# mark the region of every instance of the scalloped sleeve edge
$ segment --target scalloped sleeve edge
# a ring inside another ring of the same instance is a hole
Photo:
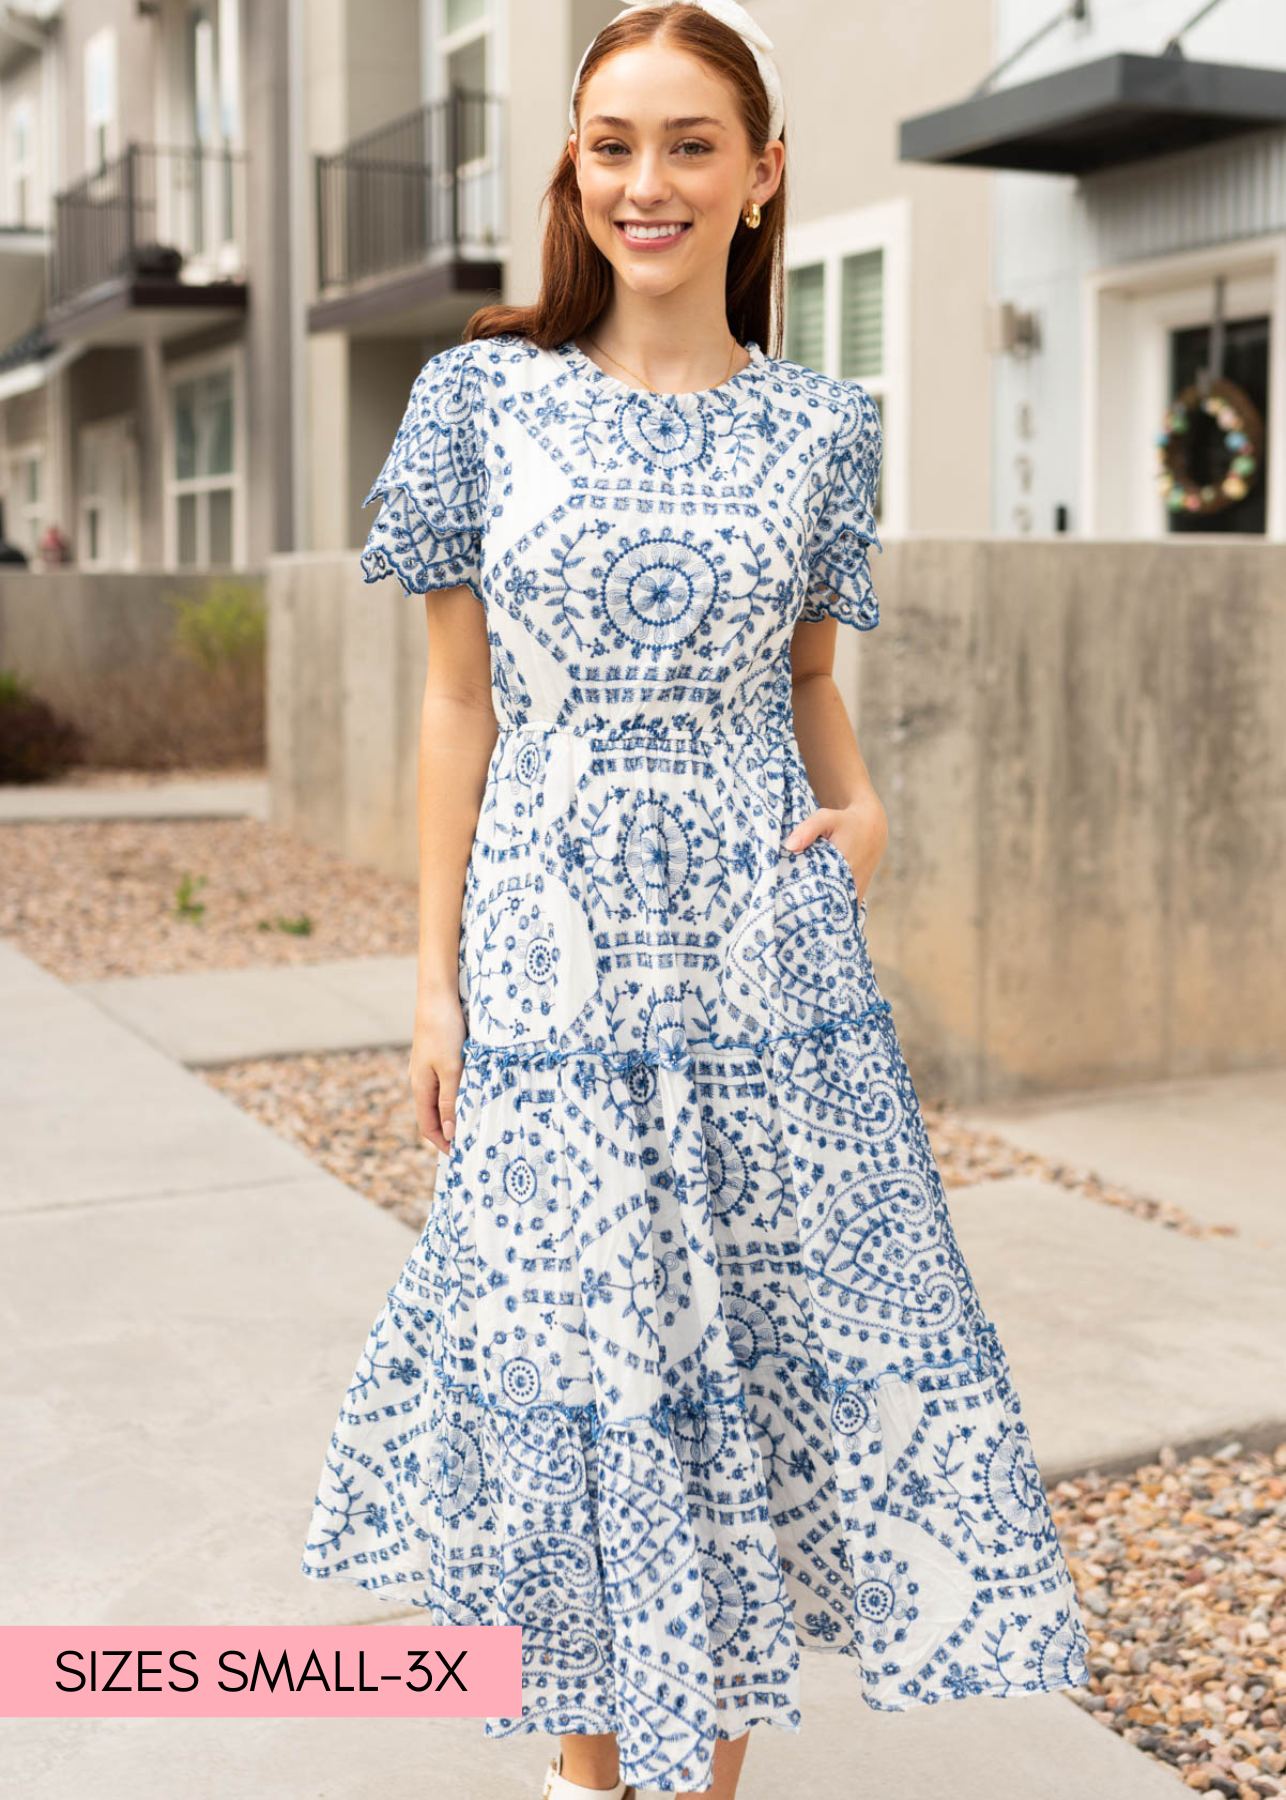
[[[363,582],[370,585],[393,575],[406,593],[422,594],[458,586],[468,587],[484,605],[481,550],[483,473],[475,423],[477,400],[469,380],[473,364],[446,351],[428,361],[416,379],[392,448],[361,504],[364,509],[377,499],[383,504],[369,529],[359,560]],[[423,409],[443,405],[446,415],[426,437]],[[442,443],[452,431],[461,433],[460,446]]]

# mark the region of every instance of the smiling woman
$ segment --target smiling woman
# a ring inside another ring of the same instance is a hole
[[[780,191],[785,152],[779,138],[770,134],[756,158],[726,86],[711,79],[710,69],[695,57],[677,59],[670,43],[653,37],[599,61],[584,58],[580,82],[596,99],[568,144],[578,186],[582,219],[591,240],[621,279],[585,341],[590,351],[653,392],[683,391],[693,349],[725,310],[730,246],[738,233],[749,242],[771,197]],[[741,350],[736,329],[719,331],[727,352],[717,378],[732,375]],[[676,96],[693,100],[692,110],[672,111]],[[631,104],[631,97],[647,96],[648,105]],[[717,351],[700,359],[707,370]],[[625,355],[626,346],[639,349],[633,360]],[[688,66],[676,83],[675,67]]]
[[[573,92],[573,131],[550,184],[541,294],[530,308],[490,307],[421,371],[371,498],[383,499],[361,561],[369,581],[391,574],[426,601],[432,637],[422,756],[422,981],[409,1074],[423,1128],[445,1155],[429,1221],[376,1316],[326,1456],[303,1568],[430,1611],[435,1622],[522,1626],[522,1709],[484,1722],[488,1737],[539,1730],[562,1738],[546,1800],[635,1800],[639,1786],[731,1800],[752,1725],[801,1730],[801,1649],[851,1658],[854,1689],[874,1711],[1083,1685],[1088,1642],[1001,1344],[960,1252],[912,1082],[867,943],[866,892],[888,830],[831,671],[837,624],[868,632],[880,619],[868,561],[883,437],[871,394],[779,355],[785,147],[762,35],[735,5],[629,8],[590,45]]]

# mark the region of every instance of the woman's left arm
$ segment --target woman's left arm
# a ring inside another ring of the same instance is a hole
[[[832,671],[838,622],[833,617],[796,624],[791,643],[792,695],[795,737],[810,782],[820,807],[803,820],[784,839],[785,848],[799,852],[821,835],[828,837],[843,853],[855,878],[859,898],[865,900],[867,889],[887,843],[888,829],[884,808],[875,792]]]

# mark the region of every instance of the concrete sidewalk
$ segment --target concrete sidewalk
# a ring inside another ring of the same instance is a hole
[[[207,1066],[264,1056],[387,1047],[409,1047],[415,1002],[416,958],[412,955],[356,958],[309,964],[104,979],[76,984],[76,991],[158,1048],[187,1066]]]
[[[298,1572],[301,1539],[334,1413],[366,1332],[413,1241],[410,1233],[109,1014],[0,942],[0,1231],[4,1232],[7,1401],[4,1570],[9,1623],[387,1622],[393,1610],[350,1587],[311,1585]],[[1286,1328],[1278,1321],[1279,1273],[1244,1243],[1195,1241],[1042,1184],[1002,1181],[952,1193],[952,1216],[984,1300],[1004,1337],[1044,1476],[1143,1455],[1190,1433],[1245,1436],[1278,1401]],[[535,1800],[550,1745],[542,1735],[485,1744],[479,1721],[226,1724],[198,1721],[6,1721],[0,1732],[11,1788],[35,1800],[223,1800],[228,1793],[354,1800],[392,1784],[484,1800]],[[1163,1800],[1182,1784],[1059,1694],[1005,1704],[986,1697],[895,1716],[870,1712],[841,1660],[806,1653],[804,1738],[759,1731],[742,1780],[744,1800],[801,1792],[949,1793],[956,1800]]]
[[[1196,1077],[1145,1085],[1069,1094],[1001,1106],[970,1108],[963,1115],[971,1126],[995,1132],[1031,1150],[1095,1172],[1111,1183],[1176,1204],[1202,1223],[1231,1223],[1259,1248],[1276,1255],[1286,1268],[1286,1066],[1215,1077]]]
[[[0,784],[0,823],[64,821],[187,819],[249,817],[265,820],[270,816],[267,777],[189,778],[168,775],[147,785],[83,786],[74,782],[18,784]]]

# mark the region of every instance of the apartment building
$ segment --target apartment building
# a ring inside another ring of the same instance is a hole
[[[360,508],[424,358],[458,339],[471,312],[491,298],[528,298],[538,279],[541,195],[564,138],[569,80],[586,42],[618,9],[612,0],[252,0],[29,0],[0,6],[0,469],[8,535],[30,552],[56,526],[69,559],[86,568],[260,566],[274,550],[347,548],[360,542],[370,518]],[[935,22],[930,56],[883,7],[822,0],[804,10],[781,1],[756,6],[785,71],[791,152],[787,355],[866,383],[886,415],[881,529],[982,529],[988,513],[988,459],[959,460],[935,420],[968,415],[986,440],[989,372],[982,330],[988,251],[986,188],[898,160],[898,113],[939,100],[953,68],[986,69],[992,43],[986,0],[920,1]],[[818,14],[825,14],[828,54],[818,55]]]
[[[260,565],[274,550],[351,548],[369,523],[360,506],[424,358],[456,340],[478,304],[530,297],[538,279],[541,196],[564,135],[567,85],[584,44],[618,8],[610,0],[104,0],[0,2],[0,475],[8,536],[28,550],[54,525],[81,567]],[[759,0],[785,78],[791,163],[786,354],[865,384],[881,405],[886,436],[878,514],[883,532],[1158,536],[1186,530],[1286,535],[1286,459],[1273,451],[1286,410],[1286,360],[1270,353],[1286,304],[1286,14],[1276,0],[999,0],[908,0],[905,6]],[[1171,402],[1213,375],[1247,400],[1254,467],[1236,504],[1162,497],[1156,456]]]
[[[527,77],[563,79],[574,9],[497,6],[493,0],[382,0],[379,6],[315,0],[31,0],[0,6],[0,479],[8,536],[32,556],[53,527],[69,561],[87,569],[259,567],[272,551],[349,543],[363,534],[359,500],[385,450],[423,358],[457,338],[470,311],[528,272],[506,241],[515,155],[505,127],[528,103],[507,99],[510,44],[518,40]],[[537,175],[527,155],[519,197],[532,200]]]
[[[276,546],[289,511],[291,358],[281,352],[289,326],[287,272],[277,253],[285,193],[273,176],[287,153],[285,10],[235,0],[34,0],[0,8],[0,195],[3,199],[4,298],[0,305],[0,438],[10,535],[31,553],[48,527],[62,535],[66,559],[88,569],[225,567],[257,562]]]
[[[944,86],[939,105],[903,125],[907,159],[990,190],[990,288],[992,300],[992,529],[1001,536],[1067,531],[1090,537],[1156,539],[1189,532],[1286,537],[1286,358],[1281,353],[1286,317],[1286,7],[1273,0],[996,0],[992,76],[984,83],[961,77]]]

